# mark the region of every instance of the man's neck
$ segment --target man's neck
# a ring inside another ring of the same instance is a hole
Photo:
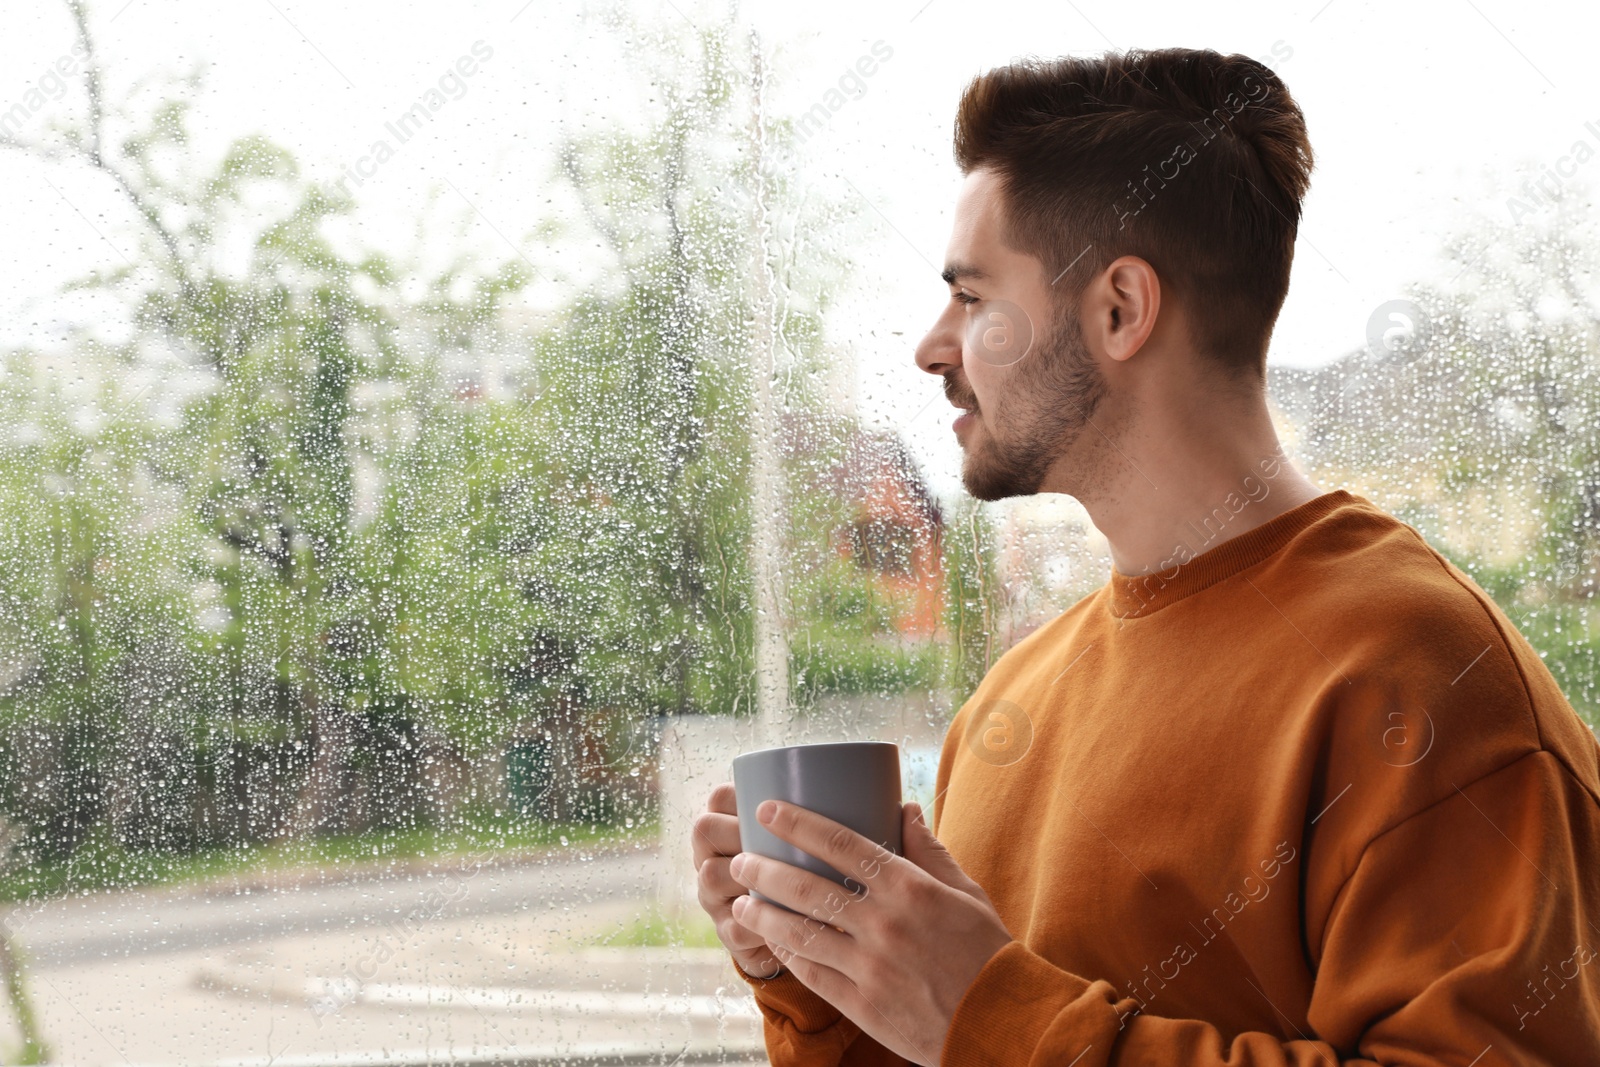
[[[1295,468],[1283,452],[1263,401],[1196,410],[1151,421],[1160,432],[1135,431],[1093,441],[1091,462],[1104,474],[1097,486],[1077,495],[1098,529],[1107,537],[1116,571],[1130,576],[1166,569],[1193,558],[1322,494],[1321,490]]]

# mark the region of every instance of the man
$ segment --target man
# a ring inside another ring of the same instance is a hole
[[[934,834],[906,804],[903,858],[792,805],[764,804],[773,831],[840,870],[870,872],[847,898],[829,880],[739,850],[731,788],[715,790],[693,836],[701,900],[755,992],[773,1064],[1560,1064],[1600,1064],[1600,749],[1527,642],[1482,591],[1402,524],[1348,491],[1321,492],[1284,459],[1264,402],[1264,365],[1270,330],[1287,292],[1293,244],[1313,159],[1300,110],[1276,75],[1245,57],[1177,49],[1010,65],[975,79],[956,116],[955,155],[965,175],[945,265],[951,300],[915,353],[958,408],[966,488],[981,500],[1052,491],[1079,498],[1112,547],[1108,583],[1005,653],[953,719],[941,753]],[[749,898],[751,888],[801,914]]]

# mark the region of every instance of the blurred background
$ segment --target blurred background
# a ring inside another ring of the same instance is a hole
[[[688,823],[740,749],[805,740],[872,738],[901,743],[906,794],[930,803],[942,729],[999,654],[1105,580],[1110,555],[1081,508],[1061,495],[979,505],[962,493],[948,403],[911,353],[947,296],[938,274],[959,176],[949,156],[954,103],[972,74],[1021,55],[1180,45],[1249,54],[1276,70],[1304,108],[1318,161],[1268,373],[1275,417],[1289,453],[1323,488],[1349,487],[1410,523],[1497,598],[1592,725],[1600,708],[1600,286],[1593,200],[1600,122],[1586,79],[1600,14],[1489,2],[1179,5],[741,4],[506,0],[318,6],[299,0],[36,0],[6,9],[0,47],[0,717],[0,1063],[760,1062],[759,1017],[689,890]]]

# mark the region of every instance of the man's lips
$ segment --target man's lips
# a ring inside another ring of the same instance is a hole
[[[963,396],[951,388],[955,383],[954,379],[947,377],[945,383],[947,400],[962,412],[954,421],[952,427],[957,432],[971,424],[977,417],[977,404],[975,396]]]

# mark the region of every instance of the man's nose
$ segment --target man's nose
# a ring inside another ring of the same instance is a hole
[[[939,317],[918,345],[915,354],[916,365],[930,374],[943,375],[962,365],[962,336],[959,326],[960,307],[953,304]]]

